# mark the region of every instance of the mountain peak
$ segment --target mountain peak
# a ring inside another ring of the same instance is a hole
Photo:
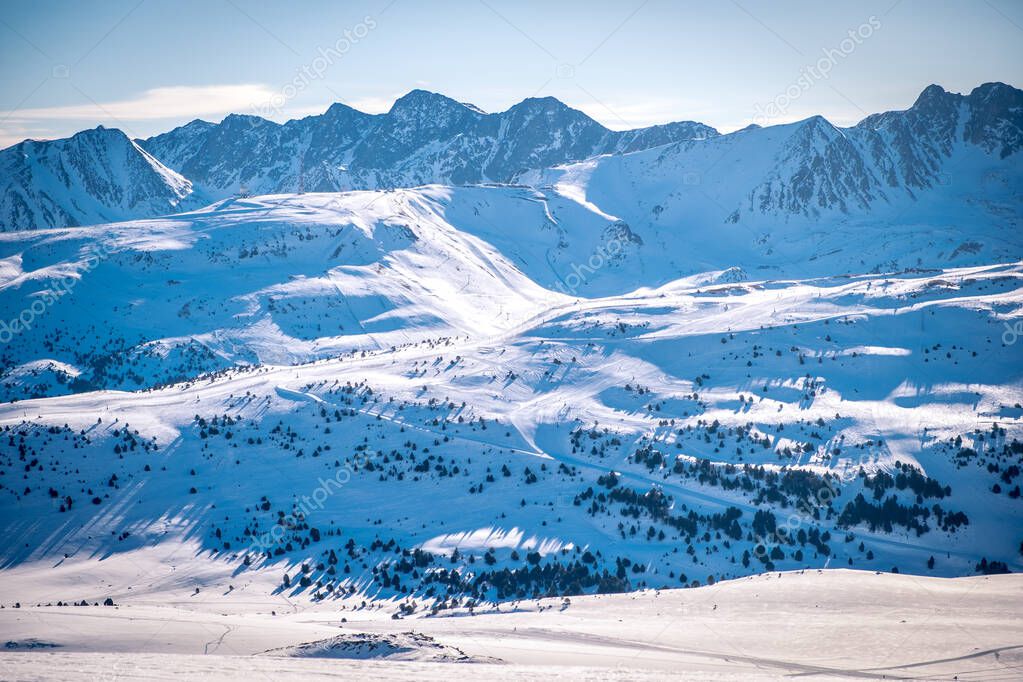
[[[544,97],[532,97],[524,99],[519,103],[510,108],[551,109],[564,110],[570,108],[560,100],[552,96]]]
[[[812,133],[823,133],[828,135],[835,134],[840,134],[840,131],[829,121],[821,115],[814,115],[796,122],[792,124],[795,130],[800,131],[806,131]]]
[[[10,230],[85,225],[166,214],[200,202],[192,196],[192,182],[165,166],[119,129],[101,125],[66,138],[28,143],[0,152],[0,183],[4,188],[0,202],[0,226]]]
[[[816,114],[804,119],[801,123],[805,125],[820,126],[831,126],[830,122],[820,114]]]
[[[327,109],[322,116],[332,118],[336,118],[340,116],[347,116],[353,113],[364,113],[348,105],[341,102],[334,102]]]
[[[383,114],[371,114],[361,111],[341,102],[333,102],[323,114],[307,116],[299,120],[314,125],[325,124],[329,126],[344,126],[357,125],[357,121],[367,121]]]
[[[100,125],[77,133],[66,140],[74,144],[87,145],[91,148],[117,149],[125,146],[134,145],[134,142],[121,130]]]
[[[589,122],[598,127],[604,129],[602,125],[595,121],[583,112],[569,106],[555,97],[549,96],[538,98],[533,97],[525,99],[509,108],[504,114],[529,120],[540,116],[548,120],[563,120],[567,121],[582,120]]]
[[[273,122],[258,116],[252,115],[232,113],[226,116],[220,124],[226,128],[235,128],[243,126],[254,127],[258,127],[266,125],[278,125]]]
[[[423,89],[414,89],[396,100],[388,113],[392,114],[397,112],[414,111],[420,111],[424,109],[464,109],[468,111],[479,112],[478,108],[470,104],[464,104],[444,95]]]
[[[930,84],[921,93],[913,105],[913,108],[930,106],[938,102],[946,100],[951,94],[942,87],[936,84]]]
[[[81,131],[72,136],[72,138],[121,138],[128,139],[127,135],[118,128],[109,128],[103,125],[99,125],[94,128]]]
[[[964,133],[966,139],[992,152],[998,150],[999,155],[1004,158],[1023,149],[1023,91],[1003,83],[984,83],[975,89],[965,98],[971,114]]]
[[[974,88],[969,95],[969,99],[974,101],[979,100],[983,101],[995,98],[1010,97],[1018,97],[1023,91],[1001,82],[988,82]]]

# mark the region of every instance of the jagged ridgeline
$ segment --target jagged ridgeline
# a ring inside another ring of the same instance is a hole
[[[195,207],[240,193],[260,194],[410,187],[433,183],[458,185],[518,181],[543,182],[530,172],[602,155],[621,156],[651,150],[634,164],[666,163],[659,178],[685,191],[708,190],[695,208],[713,221],[756,221],[760,216],[854,214],[877,205],[919,199],[933,188],[953,189],[966,183],[972,193],[985,198],[1011,181],[1017,192],[1023,94],[1010,86],[992,82],[961,96],[930,85],[910,109],[871,115],[852,128],[837,128],[818,116],[792,125],[749,128],[724,136],[705,124],[684,121],[629,131],[613,131],[553,98],[528,99],[501,113],[488,113],[438,94],[416,90],[397,100],[389,112],[373,116],[336,103],[323,114],[279,124],[254,116],[232,114],[218,124],[198,120],[149,139],[131,141],[118,131],[101,128],[51,142],[26,141],[0,152],[0,227],[4,230],[51,228],[154,216]],[[1011,178],[995,177],[978,184],[978,164],[999,168],[999,161],[1017,171]],[[666,209],[651,195],[652,207]]]
[[[0,153],[0,184],[3,188],[0,222],[3,230],[59,227],[161,215],[234,195],[241,190],[254,194],[408,187],[430,183],[461,184],[508,181],[521,172],[604,154],[641,150],[683,139],[701,139],[718,135],[709,125],[686,121],[621,132],[609,130],[579,111],[570,108],[554,98],[528,99],[502,113],[488,114],[438,94],[416,90],[397,100],[387,114],[369,114],[335,103],[324,114],[278,124],[255,116],[232,114],[218,124],[198,120],[150,139],[129,141],[121,131],[99,128],[82,132],[66,140],[20,143]]]

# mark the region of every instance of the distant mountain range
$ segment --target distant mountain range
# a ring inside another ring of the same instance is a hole
[[[975,199],[1020,189],[1019,150],[1023,140],[1023,91],[1001,83],[988,83],[963,96],[929,85],[909,110],[873,114],[851,128],[837,128],[818,115],[797,123],[763,128],[753,126],[724,136],[705,124],[687,121],[627,131],[613,131],[553,98],[530,98],[503,112],[490,114],[438,94],[416,89],[398,100],[386,114],[368,114],[334,103],[324,114],[278,124],[258,117],[232,114],[218,124],[198,120],[147,140],[130,141],[122,132],[99,127],[61,141],[26,141],[0,152],[0,229],[5,231],[81,225],[166,214],[197,207],[242,192],[257,194],[411,187],[427,184],[550,183],[567,170],[544,170],[584,161],[618,182],[642,182],[675,189],[675,207],[704,214],[715,223],[751,220],[764,215],[816,218],[828,213],[851,214],[904,200],[917,201],[926,189],[967,185]],[[657,202],[649,210],[670,211],[672,206]]]
[[[397,100],[387,114],[371,115],[336,103],[322,115],[276,124],[257,117],[233,115],[216,125],[197,120],[167,133],[140,142],[141,146],[218,198],[232,195],[243,185],[254,194],[306,191],[331,191],[415,186],[434,183],[459,185],[486,182],[507,182],[517,173],[599,155],[645,149],[676,141],[716,137],[718,132],[706,125],[689,121],[623,132],[611,131],[579,111],[570,108],[554,98],[528,99],[502,113],[490,114],[438,94],[416,90]]]

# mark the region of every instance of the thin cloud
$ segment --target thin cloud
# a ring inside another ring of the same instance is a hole
[[[9,122],[0,129],[0,149],[4,149],[26,139],[48,139],[52,138],[51,132],[47,129],[34,126],[27,126],[13,122]]]
[[[596,100],[593,96],[575,95],[563,101],[585,113],[609,128],[617,130],[638,128],[684,120],[694,120],[705,122],[714,112],[702,104],[681,99],[640,97],[629,100],[618,98]]]
[[[251,110],[254,103],[265,102],[276,93],[270,87],[260,84],[235,84],[237,85],[174,86],[151,89],[134,98],[113,101],[17,110],[8,114],[11,120],[34,121],[51,120],[80,120],[93,121],[113,118],[130,121],[141,121],[184,117],[191,118]]]

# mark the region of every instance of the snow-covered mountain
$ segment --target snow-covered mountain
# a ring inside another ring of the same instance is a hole
[[[165,166],[120,131],[101,127],[76,134],[70,138],[50,141],[24,141],[0,152],[0,230],[16,230],[85,225],[172,213],[188,207],[201,205],[205,200],[194,196],[191,182]]]
[[[1023,194],[1018,150],[1023,142],[1023,92],[1003,84],[990,82],[963,96],[930,85],[908,110],[871,115],[851,128],[837,128],[819,115],[793,124],[748,128],[725,136],[702,124],[687,121],[629,131],[613,131],[553,98],[528,99],[503,112],[491,114],[435,93],[416,89],[398,100],[387,114],[370,115],[336,103],[323,114],[279,124],[251,115],[230,115],[218,124],[198,120],[133,145],[115,131],[87,131],[68,140],[46,143],[26,142],[4,151],[0,177],[6,186],[1,225],[6,229],[65,226],[162,214],[196,188],[187,205],[247,192],[251,194],[411,187],[434,183],[458,185],[514,181],[537,186],[566,183],[565,177],[592,176],[610,188],[590,187],[591,193],[622,193],[642,207],[640,216],[630,210],[608,211],[635,220],[653,216],[664,223],[675,210],[705,225],[742,222],[751,225],[780,218],[812,221],[825,216],[876,216],[876,211],[894,207],[892,215],[946,212],[965,203],[1006,215],[1006,205]],[[103,158],[130,158],[130,167],[118,173]]]
[[[613,131],[553,98],[528,99],[504,112],[493,115],[434,93],[416,90],[397,100],[388,114],[372,115],[335,103],[324,114],[278,124],[256,116],[231,114],[218,124],[198,120],[147,140],[129,141],[120,131],[102,128],[82,132],[68,139],[45,142],[27,141],[0,152],[0,182],[5,190],[0,215],[0,230],[73,226],[159,215],[237,194],[242,189],[254,194],[414,186],[429,183],[463,184],[506,181],[517,173],[606,153],[630,152],[679,140],[717,136],[717,132],[704,124],[686,121],[628,131]]]
[[[717,136],[717,132],[706,125],[687,121],[629,131],[612,131],[554,98],[528,99],[501,113],[486,114],[476,107],[429,91],[415,90],[398,99],[387,114],[369,115],[341,104],[333,104],[325,114],[277,124],[252,116],[231,115],[218,125],[197,121],[141,142],[150,152],[215,196],[230,196],[242,186],[257,194],[297,191],[302,186],[310,192],[414,186],[431,183],[458,184],[507,181],[522,170],[544,167],[601,154],[633,151],[685,139],[702,139]]]
[[[593,159],[553,169],[525,173],[517,181],[538,186],[560,186],[629,221],[634,226],[649,223],[700,226],[718,230],[724,224],[740,223],[759,230],[781,221],[812,225],[824,218],[833,219],[956,221],[965,212],[982,221],[1015,221],[1023,191],[1023,158],[1019,153],[1023,132],[1023,91],[994,82],[980,86],[964,97],[930,85],[908,110],[872,115],[851,128],[837,128],[818,115],[796,123],[761,128],[755,127],[700,141],[683,141],[629,155]]]

